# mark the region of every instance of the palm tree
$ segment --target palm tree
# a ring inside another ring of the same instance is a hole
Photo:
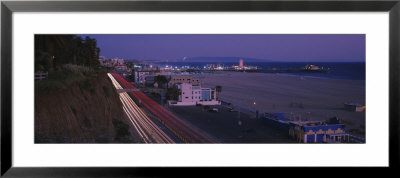
[[[167,76],[161,75],[157,75],[155,78],[155,82],[157,83],[159,87],[162,86],[162,85],[167,83],[168,81],[166,77]]]
[[[216,86],[217,98],[218,100],[219,93],[222,92],[222,86],[218,85]]]
[[[222,92],[222,86],[218,85],[217,87],[216,85],[216,92],[218,92],[218,93]]]

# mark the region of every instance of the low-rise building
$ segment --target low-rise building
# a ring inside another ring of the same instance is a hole
[[[172,87],[176,84],[184,84],[182,83],[192,84],[193,86],[197,86],[201,85],[201,79],[193,77],[194,76],[188,75],[171,75],[168,83],[168,87]]]
[[[135,84],[141,85],[145,83],[145,76],[147,76],[151,73],[147,71],[135,71],[134,74],[134,80]]]
[[[108,67],[112,67],[120,65],[124,65],[124,59],[116,57],[115,57],[111,59],[107,59],[103,56],[99,56],[99,62],[101,66]]]
[[[163,75],[166,76],[167,80],[171,79],[170,78],[170,73],[162,71],[135,71],[134,74],[134,80],[136,84],[141,85],[145,84],[146,82],[146,77],[150,77],[148,76],[154,77],[159,75]]]
[[[115,57],[112,59],[111,60],[114,66],[115,65],[120,65],[124,64],[124,59],[116,57]]]
[[[127,72],[128,70],[127,66],[125,65],[118,65],[113,68],[117,71],[115,72]]]
[[[176,86],[180,91],[177,101],[169,101],[169,105],[178,106],[193,106],[198,104],[205,105],[219,105],[222,103],[216,99],[216,90],[211,88],[203,88],[200,86],[193,86],[192,84],[186,83],[180,83],[182,84],[177,84]]]

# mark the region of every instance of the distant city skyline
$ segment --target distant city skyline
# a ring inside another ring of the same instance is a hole
[[[167,34],[151,35],[147,34],[131,35],[87,35],[83,34],[79,36],[88,36],[97,40],[98,47],[102,50],[99,54],[107,58],[120,57],[126,59],[155,60],[170,59],[168,60],[196,57],[238,57],[264,59],[272,61],[295,62],[365,62],[365,34],[264,34],[258,34],[254,35],[250,34],[231,35],[205,34]]]

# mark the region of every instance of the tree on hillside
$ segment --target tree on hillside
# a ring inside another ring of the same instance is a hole
[[[74,39],[72,43],[72,52],[71,50],[73,59],[72,63],[74,64],[77,64],[79,59],[78,58],[82,52],[83,50],[83,41],[81,37],[78,37],[74,38]]]
[[[99,60],[98,62],[100,49],[98,48],[97,47],[97,40],[87,37],[85,38],[84,49],[84,56],[86,60],[85,61],[83,64],[87,66],[98,66],[99,64]]]
[[[35,69],[40,69],[48,71],[50,71],[54,70],[55,64],[56,66],[58,62],[62,62],[62,59],[65,57],[62,50],[68,47],[68,41],[70,41],[73,37],[73,35],[35,35]]]
[[[42,71],[52,71],[56,69],[60,70],[62,65],[68,63],[93,67],[99,66],[99,61],[98,61],[100,50],[97,46],[97,41],[88,37],[87,36],[84,40],[80,37],[75,35],[35,35],[35,71],[41,70]]]

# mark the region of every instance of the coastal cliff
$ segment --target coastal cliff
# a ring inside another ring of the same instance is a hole
[[[72,82],[56,89],[52,88],[51,89],[43,87],[43,85],[39,85],[41,81],[35,81],[35,143],[108,143],[131,142],[138,142],[138,138],[131,133],[129,125],[125,116],[119,96],[105,72],[89,77],[85,77],[81,80]]]

